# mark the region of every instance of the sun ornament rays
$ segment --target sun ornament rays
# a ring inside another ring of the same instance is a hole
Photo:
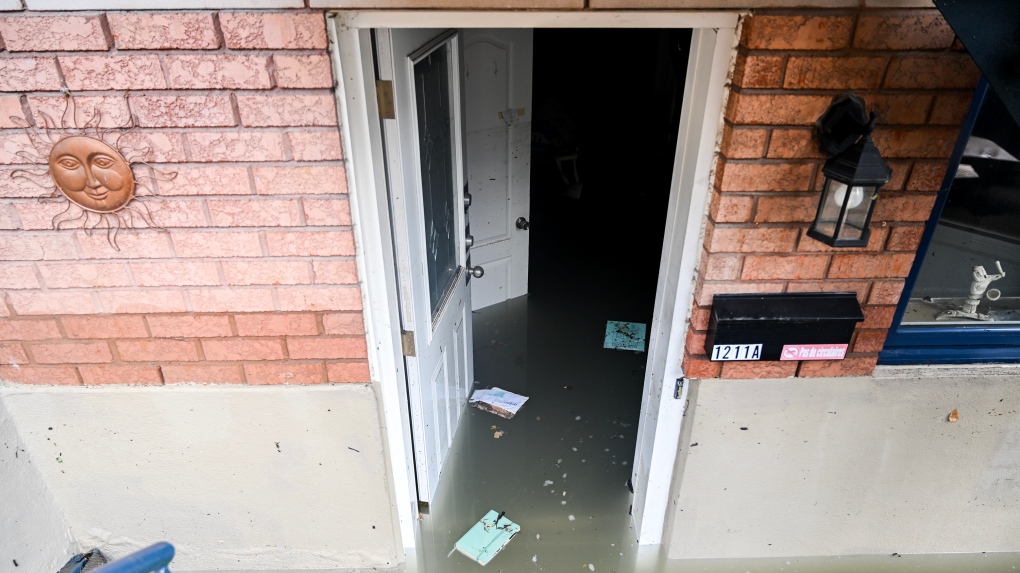
[[[98,229],[104,230],[110,245],[118,251],[117,236],[119,230],[144,227],[166,231],[153,221],[152,214],[141,197],[155,195],[153,184],[157,180],[168,181],[176,177],[176,172],[161,172],[141,160],[152,150],[147,147],[132,147],[124,137],[136,128],[135,117],[131,117],[126,126],[101,129],[102,115],[99,109],[93,109],[91,115],[78,110],[74,97],[64,88],[64,110],[58,122],[46,112],[39,112],[43,126],[34,126],[23,118],[11,115],[11,120],[24,129],[30,140],[33,151],[21,151],[17,154],[27,162],[39,167],[15,170],[11,175],[52,191],[51,195],[41,200],[64,202],[67,207],[52,218],[53,229],[80,228],[90,235]]]

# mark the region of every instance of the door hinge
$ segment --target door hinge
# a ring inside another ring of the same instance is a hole
[[[379,115],[381,119],[395,119],[395,113],[393,87],[392,81],[386,80],[376,80],[377,100]]]
[[[401,330],[401,343],[403,356],[408,357],[412,357],[416,356],[415,337],[413,331],[405,331]]]

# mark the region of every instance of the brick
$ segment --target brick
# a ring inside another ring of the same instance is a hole
[[[62,337],[57,327],[55,319],[50,318],[46,319],[0,319],[0,340],[16,340],[20,341],[54,339]]]
[[[80,385],[81,383],[76,373],[76,369],[72,367],[6,366],[0,366],[0,381],[7,383],[36,384],[45,385]]]
[[[829,271],[828,278],[836,279],[843,278],[893,278],[906,277],[909,273],[914,258],[914,254],[862,254],[838,255],[833,256]]]
[[[828,108],[832,101],[831,96],[812,95],[764,94],[731,93],[727,105],[726,118],[736,124],[759,125],[813,125]]]
[[[738,280],[740,277],[743,259],[741,256],[730,256],[706,255],[702,258],[702,266],[701,270],[702,276],[705,280]]]
[[[176,175],[171,181],[158,181],[159,194],[165,196],[206,195],[244,195],[253,193],[246,168],[242,167],[210,166],[174,166]]]
[[[682,369],[687,377],[693,379],[705,379],[718,378],[721,371],[721,363],[708,361],[708,359],[685,356],[682,365]]]
[[[885,250],[892,251],[901,251],[914,252],[918,249],[924,229],[924,226],[896,226],[890,232],[889,239]]]
[[[948,23],[936,11],[915,11],[907,15],[897,15],[884,12],[860,15],[854,37],[853,46],[857,48],[884,50],[907,50],[946,49],[952,45],[955,35]]]
[[[163,377],[166,384],[196,383],[209,384],[236,384],[243,383],[242,367],[238,365],[181,364],[161,365]]]
[[[749,196],[736,196],[729,194],[714,193],[712,199],[710,206],[710,215],[713,221],[720,223],[738,223],[750,221],[754,203],[754,199]]]
[[[857,252],[877,252],[882,250],[888,234],[888,227],[872,225],[871,232],[868,243],[865,247],[852,248],[842,247],[831,247],[808,236],[805,228],[798,245],[798,252],[850,253]]]
[[[227,284],[234,285],[282,285],[311,284],[311,277],[308,261],[291,261],[264,260],[262,261],[224,261],[222,265]]]
[[[166,339],[161,340],[147,339],[130,341],[118,340],[116,344],[121,360],[129,362],[151,362],[166,361],[183,362],[199,360],[195,341]]]
[[[235,55],[180,55],[166,57],[168,83],[170,88],[183,89],[267,89],[272,86],[268,71],[268,60],[265,56]]]
[[[747,88],[780,88],[786,58],[782,56],[751,56],[739,55],[734,69],[732,83],[736,86]]]
[[[108,344],[104,342],[91,342],[78,341],[74,342],[44,343],[35,343],[27,345],[35,362],[41,364],[60,364],[79,363],[84,364],[113,362],[113,357]]]
[[[222,340],[205,340],[201,342],[207,360],[217,361],[266,360],[281,360],[285,358],[282,340],[274,339],[226,339]]]
[[[3,38],[3,42],[8,52],[43,51],[87,51],[108,50],[109,46],[101,26],[100,16],[85,17],[81,16],[44,16],[42,17],[5,17],[0,20],[0,34]]]
[[[853,345],[853,352],[858,353],[875,353],[880,352],[884,347],[885,340],[887,335],[887,331],[881,330],[875,331],[862,331],[857,333],[856,339]]]
[[[704,282],[696,288],[695,300],[698,305],[705,306],[711,306],[714,294],[753,293],[779,293],[784,291],[785,282],[722,282],[714,283]]]
[[[939,191],[943,184],[948,167],[947,163],[943,162],[932,163],[926,162],[917,162],[912,169],[908,180],[905,187],[909,191],[931,191],[935,192]]]
[[[905,186],[908,175],[913,163],[909,161],[899,161],[891,160],[887,162],[891,169],[892,173],[890,180],[886,185],[882,187],[882,191],[891,191],[902,190]]]
[[[142,127],[199,127],[232,126],[236,125],[229,96],[225,95],[175,96],[142,95],[130,97],[130,107]]]
[[[819,279],[823,277],[828,264],[829,256],[747,256],[744,261],[744,265],[741,275],[742,280],[808,279]]]
[[[877,281],[873,284],[870,295],[867,302],[874,305],[893,305],[898,304],[904,287],[905,281],[901,280],[895,280],[893,281]]]
[[[877,356],[849,356],[843,360],[833,361],[803,361],[798,372],[798,377],[829,377],[852,376],[866,376],[871,375],[877,364]]]
[[[868,291],[869,283],[866,281],[841,281],[832,279],[820,281],[792,281],[787,284],[786,292],[852,292],[856,293],[859,303],[864,304]]]
[[[721,378],[730,379],[753,379],[786,378],[794,377],[797,372],[798,362],[794,361],[736,361],[722,363]]]
[[[0,260],[13,261],[69,260],[78,259],[72,236],[67,235],[41,235],[21,232],[15,235],[0,235]]]
[[[361,310],[362,306],[361,294],[359,288],[343,287],[336,287],[328,288],[316,287],[308,288],[293,287],[277,289],[281,310],[294,312],[327,310]]]
[[[11,365],[20,364],[24,364],[29,361],[28,357],[20,343],[8,343],[6,344],[0,344],[0,363]]]
[[[163,313],[186,312],[187,310],[182,293],[178,290],[158,289],[109,290],[104,289],[97,292],[105,312],[112,313]]]
[[[74,314],[91,314],[95,312],[93,301],[90,293],[78,291],[8,291],[9,302],[19,315],[51,315]]]
[[[189,133],[185,136],[194,159],[203,162],[244,162],[281,161],[285,159],[282,134],[273,132],[229,132]]]
[[[296,359],[328,359],[367,358],[367,349],[364,337],[316,337],[314,338],[287,338],[287,345],[290,357]]]
[[[237,314],[234,318],[239,336],[274,336],[315,335],[319,334],[316,322],[315,315],[311,314]],[[339,334],[335,332],[327,332],[331,334]]]
[[[131,338],[146,338],[149,336],[142,316],[65,316],[60,319],[68,338],[75,339],[108,339]]]
[[[880,86],[887,61],[886,57],[803,57],[793,56],[787,64],[783,87],[787,89],[875,89]]]
[[[358,284],[357,266],[355,260],[330,260],[326,261],[313,261],[313,270],[314,282],[317,284]]]
[[[936,194],[914,194],[903,196],[880,196],[875,208],[872,225],[876,222],[886,221],[917,222],[927,221],[935,204]]]
[[[793,197],[759,197],[754,219],[755,222],[777,223],[782,222],[810,222],[814,220],[818,205],[818,198],[813,196],[797,196]]]
[[[118,56],[105,55],[101,56],[59,56],[58,61],[69,88],[73,90],[123,90],[146,89],[164,89],[168,87],[158,59],[155,55]]]
[[[266,231],[265,234],[271,256],[351,256],[355,255],[353,236],[350,231]]]
[[[893,158],[909,157],[920,158],[948,158],[951,153],[960,131],[955,128],[931,127],[922,129],[910,128],[877,129],[873,135],[873,141],[884,157]]]
[[[103,232],[95,232],[90,235],[84,232],[75,233],[75,237],[84,258],[91,259],[127,259],[144,258],[149,259],[168,258],[172,256],[167,234],[163,231],[137,230],[123,230],[117,234],[118,249],[112,246]]]
[[[347,313],[328,313],[324,315],[322,319],[325,333],[335,335],[364,335],[365,332],[363,315],[359,312],[351,312]]]
[[[163,229],[205,227],[209,226],[201,200],[187,199],[178,199],[164,200],[145,198],[145,205],[154,224]]]
[[[311,226],[350,226],[352,222],[349,203],[347,199],[318,198],[302,198],[306,225]]]
[[[224,288],[220,289],[190,289],[188,294],[193,310],[197,312],[261,312],[274,310],[272,291],[268,289],[261,289]]]
[[[865,320],[860,325],[860,329],[875,329],[879,328],[888,329],[892,324],[896,308],[895,306],[865,306],[863,309]]]
[[[131,50],[136,49],[151,49],[155,50],[178,49],[196,50],[215,49],[221,46],[215,31],[211,13],[155,13],[132,12],[128,13],[109,13],[107,17],[117,49]]]
[[[107,366],[82,366],[78,368],[85,385],[106,385],[115,384],[138,385],[163,385],[163,380],[159,368],[153,366],[109,365]]]
[[[763,157],[768,130],[764,129],[748,129],[734,128],[727,126],[724,132],[721,151],[724,156],[731,159],[753,159]]]
[[[242,124],[249,127],[300,126],[337,126],[335,102],[330,94],[289,94],[287,95],[268,95],[236,96]]]
[[[338,129],[327,131],[288,131],[287,136],[291,147],[293,158],[298,161],[326,161],[344,159]],[[344,185],[344,191],[334,190],[330,192],[337,193],[346,193],[346,180],[338,181],[333,185],[335,190],[339,185]]]
[[[259,195],[277,195],[282,194],[305,195],[328,194],[347,194],[345,169],[341,166],[319,165],[306,165],[297,167],[254,167],[253,171],[256,190]]]
[[[971,89],[975,87],[980,77],[980,72],[969,55],[944,55],[924,55],[896,56],[891,59],[885,80],[885,87],[895,89]]]
[[[38,151],[33,147],[30,138],[23,132],[10,132],[6,133],[0,133],[0,163],[18,165],[31,164],[34,160],[32,156],[38,156]],[[26,158],[25,154],[29,154]]]
[[[274,56],[274,75],[278,88],[299,88],[303,89],[316,88],[333,88],[332,72],[328,56],[320,54],[308,55],[298,55],[294,56],[278,54]]]
[[[706,238],[706,245],[709,251],[715,253],[725,252],[744,253],[769,252],[793,252],[799,230],[792,228],[724,228],[716,227]]]
[[[230,199],[207,200],[207,205],[213,225],[221,227],[243,227],[300,226],[302,205],[296,200],[290,199],[248,199],[234,198]]]
[[[7,289],[32,289],[41,287],[39,282],[31,265],[4,265],[0,267],[0,288]]]
[[[854,19],[848,16],[809,16],[777,15],[775,16],[752,16],[744,22],[742,44],[752,49],[793,50],[835,50],[849,46]]]
[[[371,382],[369,366],[367,361],[357,361],[355,362],[334,362],[326,364],[328,382],[337,383],[350,383]]]
[[[690,319],[690,327],[694,330],[704,331],[708,329],[711,315],[711,310],[708,308],[702,308],[695,305],[692,309],[692,313]]]
[[[257,257],[262,256],[262,251],[258,233],[250,232],[226,231],[222,232],[172,232],[171,235],[177,256],[190,258],[215,257]]]
[[[886,125],[895,124],[924,124],[933,98],[930,94],[909,93],[911,94],[898,94],[894,95],[882,94],[868,95],[869,108],[877,113],[877,123]]]
[[[228,316],[224,315],[204,315],[183,314],[179,315],[152,315],[145,317],[153,338],[208,338],[233,336]]]
[[[51,57],[32,58],[28,57],[18,58],[0,58],[0,92],[54,91],[59,90],[62,84],[57,68],[56,60]]]
[[[88,125],[98,114],[99,127],[117,128],[129,125],[131,118],[126,99],[122,96],[75,96],[74,105],[70,105],[68,98],[60,95],[55,96],[29,96],[27,100],[36,126],[42,126],[47,124],[42,114],[47,115],[52,123],[59,126],[65,121],[69,124],[80,126]]]
[[[721,191],[806,191],[810,190],[815,167],[813,164],[756,164],[734,163],[725,163],[721,185]]]
[[[19,96],[7,95],[9,96],[0,96],[0,129],[17,128],[21,128],[22,124],[11,119],[16,118],[25,121],[25,116]]]
[[[702,354],[706,352],[705,348],[705,344],[707,336],[705,333],[698,333],[689,331],[685,339],[685,349],[687,353],[693,355]]]
[[[932,107],[931,114],[928,123],[936,125],[949,125],[958,126],[962,124],[971,105],[973,97],[972,92],[951,93],[953,92],[940,92],[935,97],[935,101]]]
[[[324,49],[327,45],[324,19],[322,13],[263,13],[223,12],[220,16],[221,27],[228,47],[238,49]]]
[[[70,264],[38,264],[38,270],[48,288],[83,288],[129,286],[133,285],[127,265],[122,263],[105,263],[93,264],[78,262]]]
[[[132,161],[142,161],[151,163],[182,162],[187,160],[184,145],[184,137],[181,133],[152,132],[135,130],[123,134],[119,142],[119,147],[129,147],[135,149],[141,156],[137,158],[132,158]]]
[[[50,200],[49,201],[37,202],[36,201],[21,203],[15,203],[9,206],[14,208],[21,223],[20,228],[28,230],[47,230],[54,229],[53,218],[67,209],[67,202],[62,200],[58,201]]]
[[[809,129],[773,129],[768,147],[767,157],[772,158],[815,159],[820,159],[824,157],[818,148],[818,143],[813,130]]]
[[[325,381],[325,375],[322,364],[318,363],[311,364],[307,363],[288,362],[283,364],[273,364],[263,363],[247,364],[243,366],[246,379],[249,384],[310,384],[321,383]]]
[[[216,264],[212,262],[178,261],[161,261],[159,262],[134,262],[130,264],[131,271],[137,284],[141,286],[212,286],[221,284]]]

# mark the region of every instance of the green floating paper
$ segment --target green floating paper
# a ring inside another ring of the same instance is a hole
[[[456,550],[480,564],[484,566],[498,553],[499,553],[520,530],[520,526],[505,517],[501,517],[496,511],[491,510],[468,531],[455,545]]]
[[[646,325],[642,323],[608,321],[607,324],[604,344],[604,348],[611,349],[631,350],[641,352],[645,351]]]

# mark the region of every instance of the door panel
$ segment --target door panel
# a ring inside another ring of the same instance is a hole
[[[464,77],[468,183],[472,199],[472,262],[485,268],[485,276],[471,284],[474,308],[480,308],[526,294],[528,281],[528,231],[515,227],[518,217],[528,218],[530,214],[530,146],[531,142],[533,34],[531,29],[473,29],[464,31]],[[519,115],[515,119],[511,110]]]
[[[443,465],[466,404],[466,391],[473,377],[470,325],[471,293],[468,281],[465,231],[467,220],[463,191],[465,181],[460,73],[460,43],[456,32],[433,29],[377,30],[377,59],[379,79],[393,81],[395,119],[382,120],[387,159],[389,194],[401,305],[401,328],[414,336],[414,352],[405,358],[419,501],[429,502],[435,493]]]

